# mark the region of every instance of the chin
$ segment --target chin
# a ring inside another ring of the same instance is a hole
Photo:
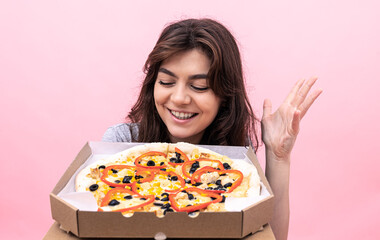
[[[182,130],[183,131],[176,131],[170,132],[170,135],[178,142],[188,142],[192,143],[193,141],[194,140],[198,138],[197,134],[187,133]]]

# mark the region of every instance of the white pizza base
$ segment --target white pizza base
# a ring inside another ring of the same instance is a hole
[[[194,148],[198,148],[201,152],[210,154],[211,156],[216,156],[219,158],[223,157],[224,160],[230,164],[232,168],[241,171],[243,174],[245,179],[250,176],[248,189],[244,198],[238,188],[233,191],[232,193],[226,194],[226,210],[231,211],[235,210],[238,205],[243,206],[241,202],[245,199],[256,198],[260,195],[261,190],[260,179],[256,168],[254,165],[243,160],[233,160],[215,152],[192,144],[184,143],[171,144],[163,143],[151,143],[133,147],[105,158],[97,161],[83,168],[77,175],[75,179],[75,190],[78,192],[88,192],[86,189],[92,184],[96,183],[96,180],[86,176],[90,173],[90,168],[96,168],[101,165],[110,166],[108,165],[125,164],[127,163],[121,163],[126,160],[127,156],[133,155],[137,157],[148,151],[158,151],[162,152],[173,151],[175,147],[177,147],[191,158]],[[134,161],[130,161],[126,165],[134,165]]]

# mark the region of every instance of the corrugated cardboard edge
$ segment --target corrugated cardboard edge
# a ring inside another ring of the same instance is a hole
[[[123,217],[120,213],[112,212],[104,212],[100,215],[95,212],[78,211],[78,215],[80,236],[85,238],[94,236],[104,238],[109,237],[138,238],[152,238],[159,232],[164,233],[167,238],[189,238],[190,235],[193,238],[239,238],[241,233],[241,228],[242,212],[235,212],[221,213],[209,212],[201,213],[197,218],[191,218],[185,213],[167,213],[164,218],[157,218],[154,213],[142,212],[137,212],[130,218]]]
[[[75,159],[70,165],[58,182],[53,190],[50,194],[50,198],[51,210],[52,218],[61,224],[61,228],[65,230],[65,231],[69,231],[78,236],[79,236],[78,220],[77,213],[78,209],[64,201],[60,199],[57,195],[65,186],[67,183],[67,181],[83,163],[92,153],[90,148],[88,142],[87,142],[78,154]]]
[[[44,237],[43,240],[79,240],[79,238],[70,233],[68,234],[60,229],[60,225],[56,222],[52,224],[52,225]],[[256,234],[248,235],[247,237],[240,239],[243,240],[275,240],[275,238],[272,231],[270,226],[265,224],[263,230],[255,233]],[[92,240],[99,239],[97,238],[86,238],[90,240]],[[111,240],[111,237],[106,239]]]
[[[270,196],[251,206],[243,210],[243,216],[242,223],[243,221],[242,230],[242,237],[246,236],[251,233],[255,232],[261,228],[261,226],[269,222],[273,213],[274,201],[274,197],[273,192],[258,161],[256,156],[252,148],[250,147],[246,154],[247,156],[255,166],[257,170],[261,180],[267,189],[270,194]],[[258,205],[260,205],[260,208],[253,208]]]

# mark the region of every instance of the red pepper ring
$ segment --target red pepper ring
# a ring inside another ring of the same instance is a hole
[[[195,184],[197,182],[201,182],[200,180],[200,176],[204,173],[214,171],[216,170],[217,172],[218,170],[210,166],[206,166],[204,167],[199,169],[195,172],[192,174],[191,179],[191,184]]]
[[[186,154],[181,150],[179,148],[175,147],[175,152],[179,153],[182,157],[184,161],[183,163],[174,163],[169,161],[169,164],[173,166],[181,165],[185,163],[186,162],[190,161]]]
[[[166,160],[166,154],[161,152],[155,151],[152,151],[145,153],[141,155],[135,159],[135,165],[139,167],[153,169],[155,169],[164,168],[168,166],[164,164],[165,165],[151,166],[144,166],[140,164],[142,158],[149,156],[163,156]]]
[[[112,171],[113,168],[115,170],[130,169],[134,171],[137,169],[136,166],[120,165],[110,165],[103,170],[102,175],[100,178],[103,182],[110,186],[117,187],[122,187],[129,186],[133,183],[132,182],[128,183],[120,183],[111,182],[106,179],[109,175],[109,171]]]
[[[181,192],[179,192],[175,194],[169,194],[169,200],[171,204],[172,208],[179,212],[194,212],[194,211],[206,208],[209,205],[213,203],[217,203],[222,201],[223,197],[220,195],[216,193],[206,191],[198,188],[192,187],[183,190],[189,193],[192,192],[196,192],[200,194],[205,195],[211,198],[215,198],[215,199],[208,202],[182,207],[182,208],[178,206],[178,204],[175,199],[176,195],[180,193]]]
[[[130,210],[134,210],[140,208],[153,202],[155,197],[156,196],[152,195],[144,196],[130,190],[123,188],[114,188],[116,189],[111,189],[106,195],[102,201],[98,210],[99,211],[105,211],[100,207],[103,207],[108,206],[111,199],[115,194],[120,193],[127,193],[133,196],[133,198],[145,198],[147,201],[141,204],[136,205],[131,207],[119,209],[112,210],[112,212],[122,212]],[[127,200],[125,201],[129,201],[131,200]]]
[[[197,183],[195,182],[200,182],[201,176],[206,173],[213,172],[218,172],[219,175],[223,174],[227,174],[231,173],[239,175],[238,176],[238,177],[232,184],[229,188],[228,191],[218,190],[212,190],[204,189],[207,191],[218,193],[226,192],[229,193],[233,191],[235,189],[241,184],[244,177],[243,173],[241,171],[237,170],[218,170],[214,169],[211,167],[203,167],[203,168],[199,170],[194,173],[191,180],[192,184]]]
[[[190,168],[191,170],[191,165],[196,162],[196,161],[200,162],[203,161],[207,161],[213,163],[218,163],[218,168],[221,168],[219,169],[224,170],[224,167],[221,161],[212,159],[211,159],[202,158],[198,159],[190,161],[183,163],[182,168],[182,172],[184,176],[190,179],[191,179],[191,176],[187,170],[186,171],[187,166],[189,166],[190,164]],[[210,166],[209,166],[207,167],[212,167]],[[195,173],[194,171],[193,175]]]

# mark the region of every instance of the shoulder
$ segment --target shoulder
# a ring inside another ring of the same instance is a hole
[[[109,142],[131,142],[136,141],[138,137],[139,125],[138,123],[121,123],[110,127],[107,129],[102,138],[102,141]]]

